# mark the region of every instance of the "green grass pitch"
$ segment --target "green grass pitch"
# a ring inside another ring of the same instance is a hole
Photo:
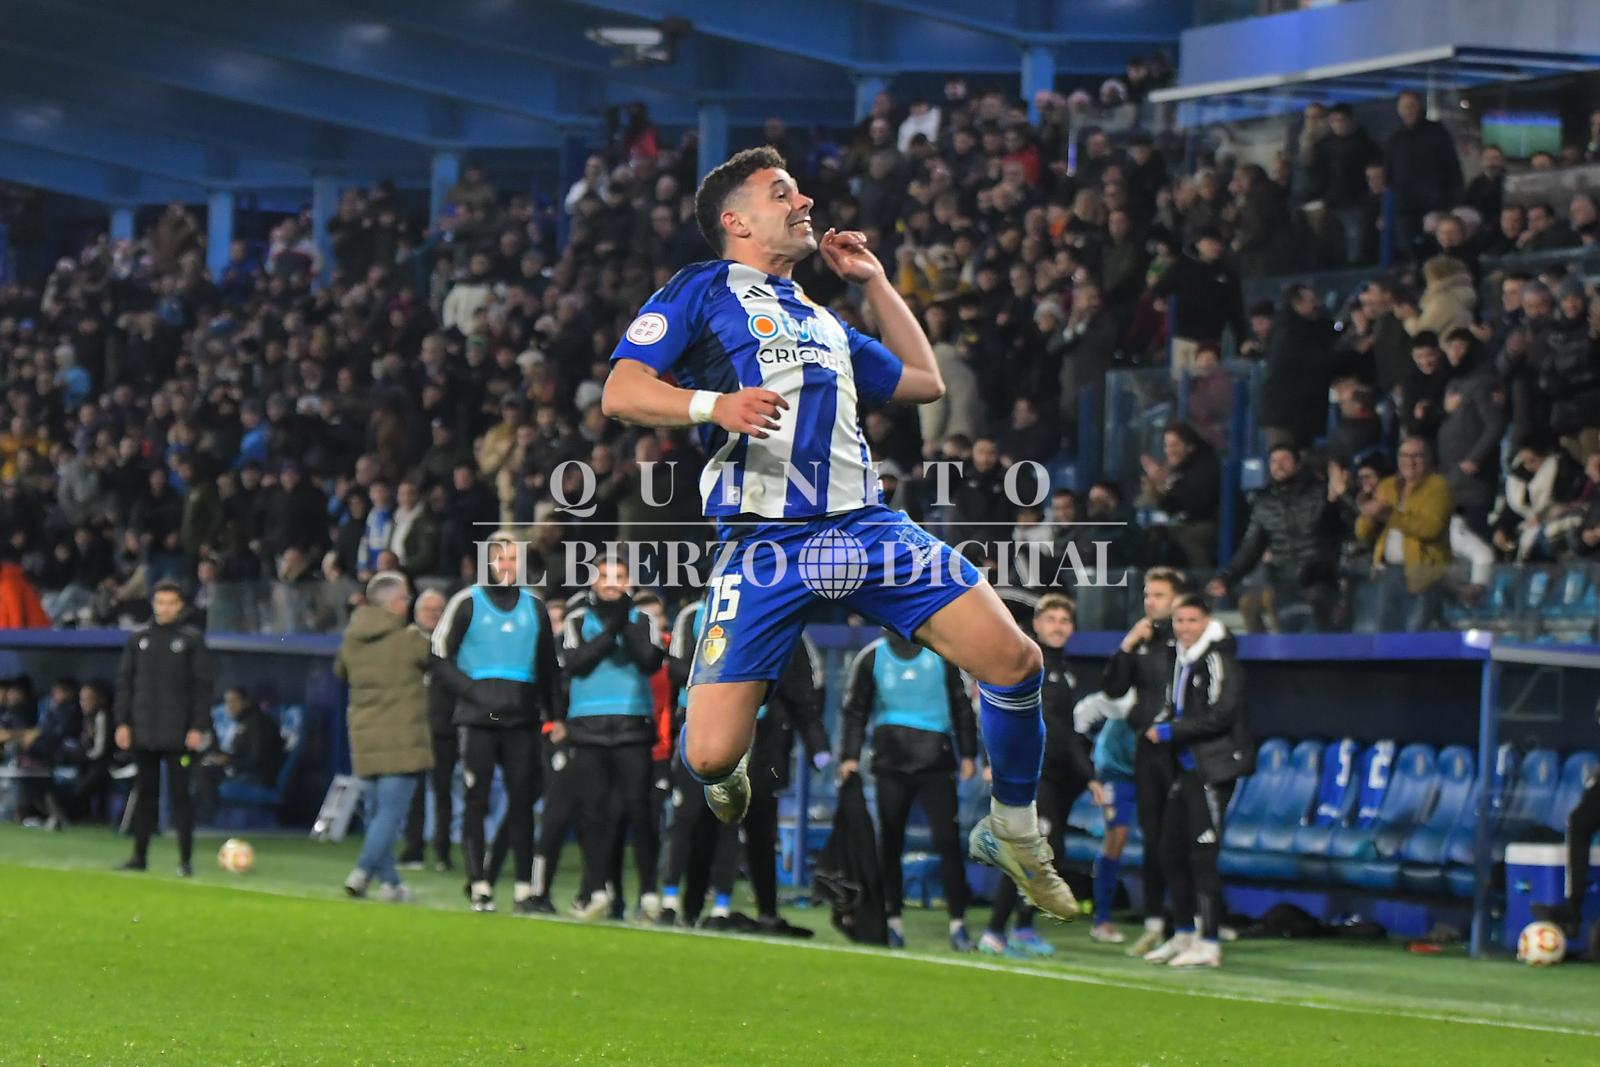
[[[827,928],[824,914],[799,910],[790,918],[824,930],[810,945],[468,913],[457,875],[411,874],[420,903],[406,906],[344,900],[340,887],[357,844],[317,845],[298,837],[256,836],[256,870],[240,877],[215,869],[217,838],[200,838],[194,883],[176,880],[171,840],[156,842],[149,874],[112,873],[127,843],[97,828],[55,835],[0,827],[0,1063],[37,1065],[692,1064],[1341,1064],[1600,1064],[1600,967],[1573,964],[1539,972],[1507,961],[1472,963],[1459,952],[1419,958],[1396,946],[1259,942],[1228,945],[1220,973],[1169,973],[1089,941],[1082,923],[1046,931],[1061,953],[1036,964],[946,952],[942,914],[912,910],[907,917],[909,953],[854,949]]]

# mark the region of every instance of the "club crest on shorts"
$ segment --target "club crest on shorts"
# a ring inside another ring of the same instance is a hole
[[[719,625],[714,625],[706,632],[702,650],[702,659],[707,665],[716,663],[723,655],[727,646],[727,640],[724,629]]]

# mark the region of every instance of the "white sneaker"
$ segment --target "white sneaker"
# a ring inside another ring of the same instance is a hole
[[[1127,956],[1138,958],[1142,957],[1160,945],[1163,939],[1164,927],[1160,920],[1156,920],[1154,925],[1147,924],[1143,932],[1126,951]]]
[[[351,872],[344,883],[344,888],[347,894],[353,898],[362,898],[366,896],[369,881],[369,877],[365,871],[358,868]]]
[[[1155,949],[1145,954],[1142,958],[1147,962],[1158,964],[1168,963],[1191,948],[1195,941],[1193,933],[1178,933]]]
[[[1110,923],[1092,926],[1090,930],[1090,937],[1093,941],[1110,944],[1123,944],[1126,940],[1125,935]]]
[[[1218,942],[1195,938],[1190,946],[1167,962],[1169,966],[1175,968],[1190,968],[1207,967],[1216,968],[1220,966],[1220,946]]]
[[[593,892],[587,902],[578,902],[573,904],[570,910],[572,917],[584,921],[596,921],[606,918],[610,911],[610,894],[603,890]]]
[[[662,910],[661,897],[656,893],[646,893],[641,895],[639,903],[639,910],[641,918],[645,921],[653,923],[660,917]]]
[[[969,852],[978,861],[999,869],[1012,879],[1025,899],[1036,908],[1064,922],[1073,921],[1079,914],[1078,903],[1071,890],[1055,870],[1053,851],[1043,836],[1036,834],[1029,840],[1010,840],[999,837],[995,831],[991,816],[983,816],[969,834]]]
[[[714,785],[705,786],[704,793],[708,805],[718,820],[725,824],[736,824],[743,820],[751,799],[751,786],[748,774],[749,752],[741,758],[732,774],[725,780]]]
[[[397,883],[395,884],[381,884],[376,894],[376,899],[383,902],[392,903],[411,903],[415,898],[411,891],[403,884]]]

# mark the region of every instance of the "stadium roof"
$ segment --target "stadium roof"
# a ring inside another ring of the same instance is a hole
[[[1402,90],[1460,92],[1484,86],[1593,70],[1600,65],[1600,57],[1449,45],[1438,46],[1278,73],[1254,74],[1153,91],[1150,98],[1157,102],[1213,102],[1253,105],[1266,112],[1301,106],[1310,100],[1358,102],[1367,99],[1391,98]]]
[[[443,6],[430,0],[96,0],[0,0],[0,177],[121,205],[203,197],[216,191],[308,190],[315,175],[362,182],[386,175],[411,186],[428,184],[432,157],[441,152],[504,153],[554,172],[601,138],[607,108],[643,101],[661,127],[754,126],[771,114],[796,124],[849,122],[890,76],[957,72],[1018,76],[1027,56],[1046,80],[1059,72],[1098,76],[1120,72],[1128,56],[1173,43],[1190,15],[1186,0],[814,0],[789,10],[708,0],[468,0]]]

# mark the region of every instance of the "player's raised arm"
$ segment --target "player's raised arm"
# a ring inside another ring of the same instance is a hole
[[[929,403],[944,396],[946,389],[930,344],[918,320],[889,281],[880,262],[868,248],[863,234],[853,231],[840,233],[830,229],[821,240],[819,249],[830,268],[846,280],[862,285],[867,302],[883,331],[882,345],[904,364],[889,400],[920,404]]]
[[[772,390],[752,387],[729,393],[684,389],[662,381],[654,369],[636,359],[617,359],[613,364],[602,394],[602,410],[607,416],[637,425],[655,427],[677,427],[712,422],[731,433],[744,434],[763,439],[778,427],[779,412],[788,409],[789,403]]]

